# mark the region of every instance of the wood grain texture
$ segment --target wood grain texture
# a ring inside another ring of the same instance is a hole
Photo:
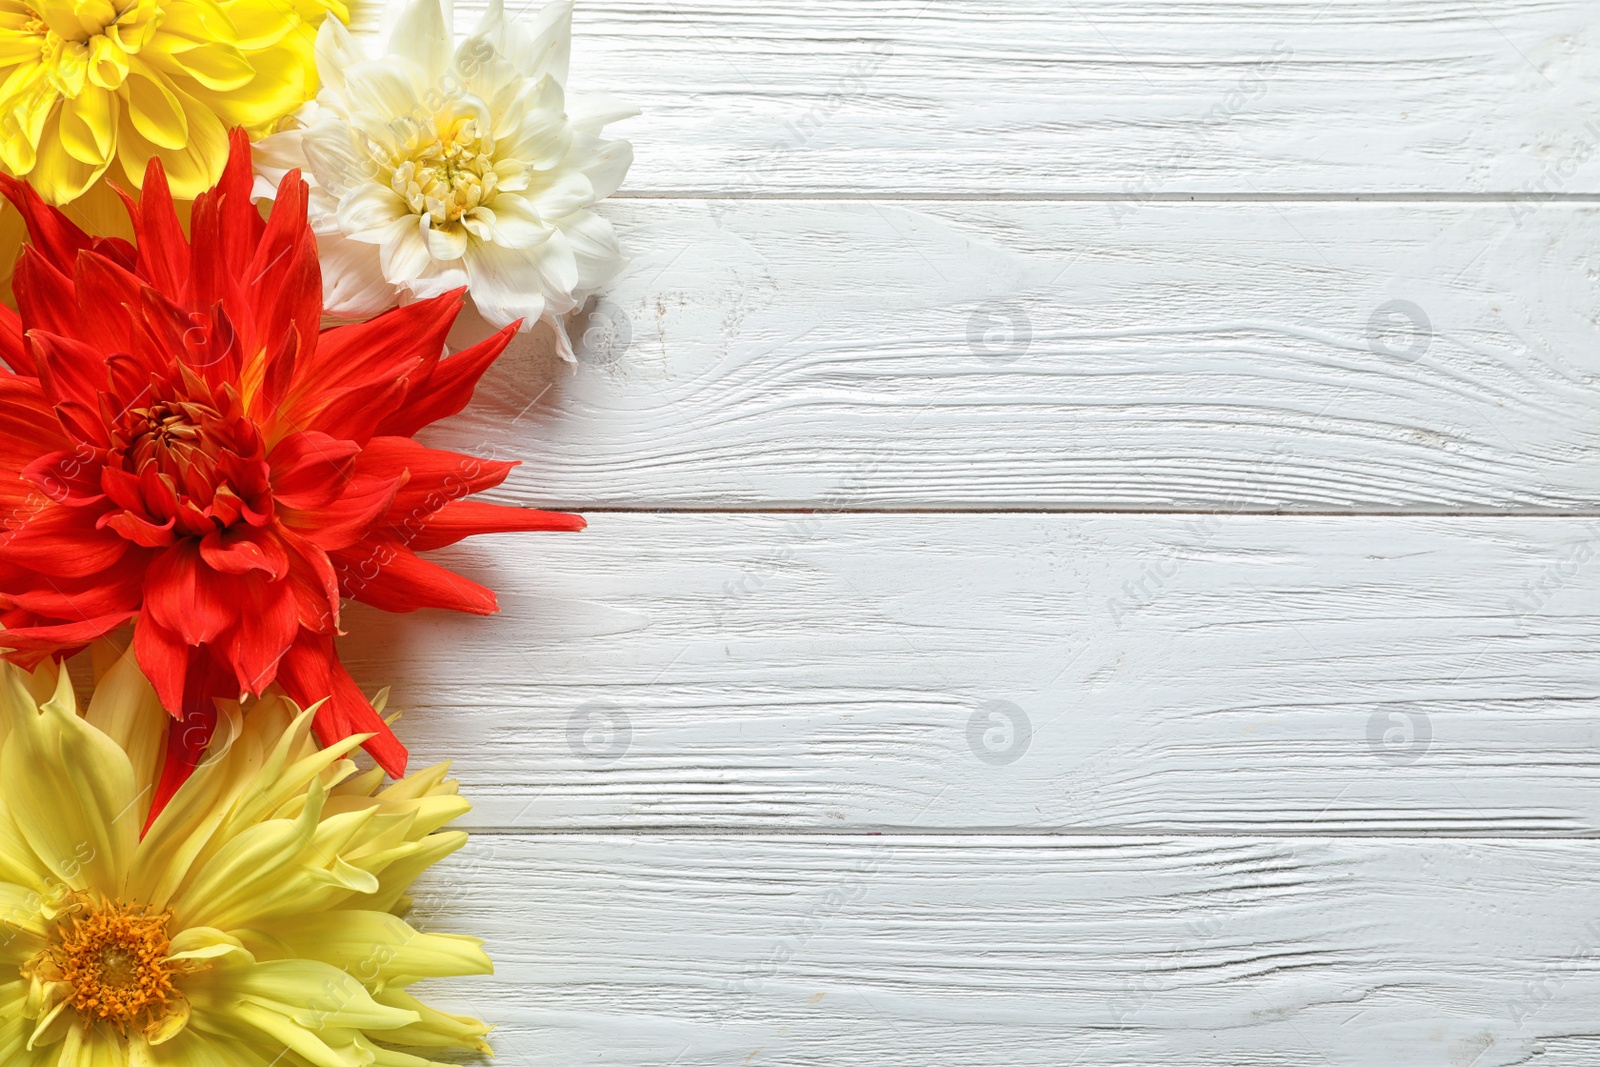
[[[1590,835],[1600,831],[1600,615],[1600,519],[1208,516],[779,516],[598,514],[584,534],[509,537],[435,555],[502,591],[503,614],[492,619],[352,614],[343,654],[362,685],[392,684],[404,736],[420,764],[455,757],[480,828],[890,829],[1049,832]]]
[[[829,203],[751,202],[723,215],[693,200],[610,205],[638,260],[573,332],[584,338],[583,366],[574,374],[526,337],[489,373],[472,408],[432,432],[433,443],[523,460],[504,498],[565,507],[1408,511],[1544,511],[1595,508],[1600,495],[1599,207],[1486,204],[1152,204],[1118,217],[1110,204]]]
[[[644,108],[645,116],[617,128],[638,147],[626,191],[717,196],[930,193],[984,196],[1113,193],[1134,199],[1194,193],[1375,192],[1574,193],[1599,191],[1600,85],[1593,6],[1584,0],[1231,0],[1177,4],[1161,0],[1010,0],[1002,5],[969,0],[768,0],[588,0],[577,7],[572,85],[619,94]],[[468,30],[484,4],[457,3],[457,25]],[[381,19],[370,9],[358,24],[375,36]]]
[[[503,592],[498,619],[350,613],[345,659],[368,689],[390,682],[417,763],[456,757],[478,833],[467,851],[422,881],[418,925],[486,936],[500,973],[431,994],[498,1024],[499,1063],[683,1067],[1299,1067],[1591,1067],[1600,1060],[1600,759],[1600,352],[1599,348],[1600,33],[1587,0],[1073,0],[585,1],[578,6],[573,85],[629,97],[647,114],[616,128],[638,151],[623,199],[605,205],[636,258],[575,329],[584,362],[570,375],[537,337],[521,340],[432,444],[524,461],[498,499],[592,510],[585,535],[499,538],[437,555]]]
[[[426,883],[415,912],[422,927],[487,933],[498,975],[451,985],[445,1001],[500,1021],[497,1061],[526,1066],[618,1063],[648,1067],[874,1064],[884,1067],[1148,1067],[1152,1065],[1494,1067],[1531,1062],[1576,1066],[1597,1035],[1600,843],[1220,838],[1198,839],[883,837],[483,836]]]

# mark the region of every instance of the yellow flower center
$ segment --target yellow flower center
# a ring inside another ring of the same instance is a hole
[[[408,138],[393,168],[391,186],[415,215],[430,215],[434,227],[457,222],[493,201],[499,177],[495,169],[492,135],[481,135],[476,118],[453,117],[433,120]]]
[[[86,83],[103,89],[117,89],[128,75],[129,59],[143,48],[161,21],[162,9],[157,0],[121,0],[114,4],[106,0],[36,0],[28,7],[23,32],[40,38],[40,61],[45,75],[55,92],[72,99],[82,94]]]
[[[145,909],[117,902],[99,903],[86,899],[80,909],[63,917],[45,953],[53,979],[71,986],[67,999],[87,1025],[106,1021],[124,1030],[131,1023],[147,1024],[162,1016],[176,994],[172,982],[174,968],[167,958],[170,951],[169,913],[148,914]]]

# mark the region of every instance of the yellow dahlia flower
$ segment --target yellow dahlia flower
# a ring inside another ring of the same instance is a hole
[[[381,771],[359,774],[345,755],[360,737],[320,751],[310,738],[310,714],[270,696],[241,716],[237,707],[225,708],[231,730],[140,839],[169,719],[130,657],[123,657],[100,680],[84,717],[79,715],[68,673],[47,666],[31,676],[7,664],[0,673],[0,1063],[13,1067],[424,1067],[433,1061],[386,1047],[486,1049],[483,1023],[434,1011],[408,995],[405,988],[420,978],[488,973],[492,968],[476,939],[418,932],[399,917],[409,902],[402,893],[418,873],[462,845],[465,834],[437,830],[467,809],[441,765],[379,789]]]
[[[174,196],[187,201],[217,182],[228,155],[227,128],[240,125],[260,134],[316,94],[315,31],[329,11],[346,21],[349,13],[341,0],[0,0],[0,161],[12,175],[26,178],[50,204],[73,201],[104,175],[131,189],[140,187],[149,157],[160,156]]]

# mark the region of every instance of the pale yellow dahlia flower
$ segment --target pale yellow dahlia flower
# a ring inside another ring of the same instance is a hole
[[[50,204],[74,201],[104,175],[131,189],[141,186],[148,158],[160,156],[175,198],[189,200],[215,183],[228,156],[227,129],[242,125],[258,135],[316,94],[315,31],[329,12],[346,21],[349,12],[341,0],[0,0],[0,163],[13,175],[27,179]]]
[[[483,1023],[434,1011],[408,995],[405,988],[420,978],[486,973],[492,968],[476,939],[418,932],[398,917],[409,903],[402,893],[417,874],[464,843],[465,834],[437,831],[468,808],[439,766],[379,789],[381,772],[360,773],[344,756],[361,738],[320,751],[310,737],[310,719],[283,698],[268,697],[243,716],[233,707],[209,759],[140,839],[169,720],[130,657],[123,657],[99,681],[85,716],[79,715],[68,673],[46,666],[32,676],[6,664],[0,675],[0,1063],[15,1067],[423,1067],[433,1061],[386,1047],[486,1049]]]

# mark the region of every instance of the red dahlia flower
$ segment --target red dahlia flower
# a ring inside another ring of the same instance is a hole
[[[425,447],[410,438],[420,428],[461,409],[516,327],[444,359],[445,338],[463,301],[460,291],[403,307],[361,324],[320,330],[322,289],[315,241],[306,221],[307,188],[297,172],[287,174],[265,223],[253,202],[249,141],[235,130],[227,172],[193,207],[190,241],[183,237],[159,160],[151,158],[140,204],[125,196],[137,242],[89,237],[20,181],[0,176],[0,189],[26,217],[32,239],[14,273],[19,315],[0,306],[0,436],[0,644],[22,665],[67,653],[135,618],[133,651],[167,709],[184,724],[171,730],[157,811],[193,769],[212,734],[217,699],[259,695],[274,680],[302,706],[327,698],[314,723],[322,742],[373,732],[365,747],[391,776],[403,775],[407,754],[342,667],[334,650],[342,595],[395,612],[433,606],[485,614],[497,610],[494,593],[415,555],[484,531],[581,530],[581,517],[461,500],[502,480],[513,465]]]

